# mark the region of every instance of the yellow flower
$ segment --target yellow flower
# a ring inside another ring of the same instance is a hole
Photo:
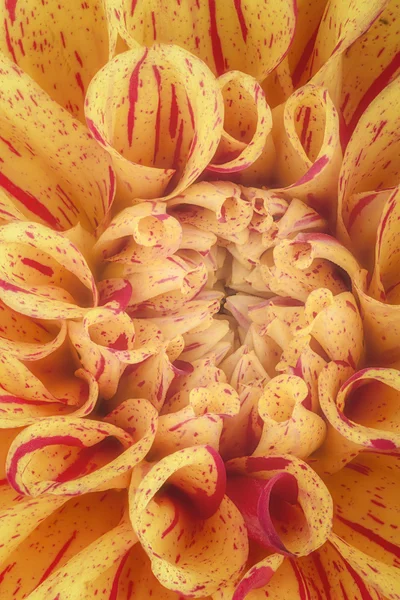
[[[0,5],[0,483],[0,600],[149,600],[205,599],[400,600],[399,487],[400,363],[399,112],[400,90],[398,41],[399,5],[393,0],[324,1],[200,0],[70,0],[1,0]]]

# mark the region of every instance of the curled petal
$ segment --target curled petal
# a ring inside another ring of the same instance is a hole
[[[233,459],[227,463],[228,480],[227,493],[239,508],[244,516],[250,537],[265,547],[290,556],[305,556],[316,550],[324,544],[328,538],[332,525],[333,504],[328,490],[323,482],[308,465],[290,455],[276,455]]]
[[[254,78],[239,71],[230,71],[218,79],[224,99],[225,108],[224,121],[224,129],[218,149],[213,161],[208,167],[209,171],[220,173],[235,173],[247,169],[257,161],[265,150],[267,139],[272,130],[272,115],[261,87]],[[267,174],[267,168],[271,169],[272,162],[273,146],[272,138],[270,138],[268,151],[263,162],[265,167],[264,178]]]
[[[235,589],[232,600],[243,600],[247,597],[249,593],[255,590],[266,587],[275,573],[283,563],[284,557],[278,554],[273,554],[259,562],[248,570]]]
[[[225,383],[215,382],[209,387],[192,388],[189,395],[189,405],[176,412],[159,417],[157,433],[152,448],[151,456],[164,456],[182,448],[187,448],[191,446],[207,445],[219,451],[219,444],[224,422],[237,414],[240,408],[239,397],[233,388]]]
[[[163,405],[170,385],[175,376],[174,368],[166,352],[162,351],[138,364],[128,366],[120,380],[118,388],[114,396],[108,403],[109,407],[117,406],[119,402],[130,398],[143,397],[150,401],[153,406],[159,411]]]
[[[123,476],[146,455],[151,446],[156,430],[156,411],[146,400],[129,400],[119,407],[101,423],[94,421],[58,417],[50,420],[41,421],[22,431],[12,444],[7,459],[7,475],[11,485],[21,493],[37,496],[46,492],[57,495],[79,495],[98,489],[107,489],[114,487],[125,487],[125,481],[119,482],[117,478]],[[122,427],[126,426],[127,414],[131,419],[129,426],[130,434],[115,423],[121,423]],[[111,439],[106,443],[102,443],[109,438],[114,438],[117,443],[113,443]],[[43,465],[45,456],[48,463]]]
[[[182,233],[179,223],[172,217],[166,214],[165,204],[150,202],[146,202],[124,209],[114,218],[99,238],[94,248],[95,252],[104,260],[121,263],[147,264],[162,257],[174,254],[179,249]]]
[[[94,278],[85,259],[77,248],[64,236],[40,224],[13,222],[0,229],[0,245],[3,249],[0,265],[0,296],[4,303],[21,314],[38,319],[61,319],[80,318],[86,311],[85,305],[97,303],[97,291]]]
[[[101,393],[106,398],[112,397],[116,391],[120,377],[126,364],[134,364],[139,363],[160,351],[162,345],[161,334],[156,326],[143,320],[133,320],[124,312],[117,313],[105,307],[89,310],[81,322],[71,321],[68,326],[69,336],[80,362],[98,381]]]
[[[400,437],[398,433],[400,415],[398,405],[400,386],[400,374],[396,369],[374,368],[367,368],[350,375],[351,371],[346,363],[342,364],[333,362],[324,368],[319,377],[319,394],[321,408],[330,424],[327,439],[327,448],[321,450],[329,464],[328,470],[341,468],[363,449],[386,451],[396,450],[400,444]],[[381,402],[377,404],[376,397],[381,398]]]
[[[221,298],[223,294],[219,292],[209,291],[211,292],[203,291],[196,295],[195,299],[186,302],[180,310],[177,306],[172,310],[167,310],[164,314],[161,312],[160,316],[147,318],[147,321],[156,325],[167,340],[172,340],[178,335],[182,335],[199,327],[206,328],[212,324],[212,316],[219,311]]]
[[[228,182],[202,182],[192,186],[188,191],[171,199],[168,203],[169,207],[173,208],[172,214],[183,224],[188,224],[203,230],[210,231],[221,238],[232,241],[246,241],[248,234],[246,229],[250,222],[253,215],[252,204],[242,196],[240,187]]]
[[[335,295],[346,290],[346,286],[335,264],[337,264],[353,275],[358,271],[358,263],[351,254],[332,237],[321,233],[314,233],[310,234],[298,234],[294,240],[282,240],[274,249],[273,254],[274,266],[261,265],[261,275],[271,291],[282,296],[287,296],[304,303],[312,291],[321,287],[329,289]]]
[[[280,179],[285,187],[284,191],[292,196],[299,198],[324,214],[334,218],[337,181],[342,156],[339,135],[339,121],[337,111],[326,89],[309,84],[294,92],[282,108],[275,109],[274,122],[274,138],[276,144]]]
[[[154,261],[150,264],[146,263],[140,266],[126,265],[123,269],[123,275],[131,283],[132,292],[129,304],[129,310],[139,316],[144,315],[152,316],[158,312],[167,314],[180,308],[186,302],[193,300],[206,284],[208,275],[205,263],[201,260],[197,264],[176,254],[167,258]]]
[[[305,310],[305,321],[309,324],[295,332],[301,335],[311,334],[314,339],[319,343],[330,360],[346,360],[354,369],[358,366],[363,356],[364,344],[362,322],[354,296],[348,291],[335,296],[328,290],[321,288],[312,292],[306,301]]]
[[[326,426],[320,416],[311,411],[311,404],[307,385],[301,378],[291,375],[280,375],[268,382],[258,403],[258,411],[264,423],[263,430],[260,441],[252,456],[257,456],[269,454],[290,454],[303,459],[307,457],[321,445],[325,436]]]
[[[216,79],[200,60],[177,46],[157,45],[149,49],[138,46],[134,49],[117,56],[95,75],[89,86],[85,104],[86,121],[93,136],[110,153],[117,174],[119,200],[128,205],[136,198],[154,198],[167,196],[169,190],[178,194],[192,183],[208,164],[217,148],[223,124],[223,111],[222,96]],[[199,92],[199,81],[204,85]]]
[[[134,528],[146,552],[151,559],[153,571],[159,581],[166,587],[194,597],[202,597],[235,580],[247,559],[248,546],[242,517],[231,501],[224,496],[225,486],[225,472],[222,460],[216,452],[206,445],[179,451],[165,458],[152,467],[136,489],[131,485],[130,514]],[[159,489],[168,481],[171,487],[163,492]],[[217,547],[221,560],[215,561],[215,552]]]
[[[310,394],[311,406],[313,411],[319,412],[318,379],[322,369],[327,363],[325,359],[320,355],[324,352],[318,352],[311,346],[315,346],[310,335],[301,336],[297,334],[287,345],[281,355],[281,359],[276,366],[276,371],[295,375],[303,379],[307,384]]]

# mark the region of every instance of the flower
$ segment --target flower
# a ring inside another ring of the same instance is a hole
[[[392,0],[347,3],[240,0],[178,0],[174,3],[114,0],[61,3],[51,1],[5,0],[1,3],[0,181],[0,597],[31,600],[156,599],[257,600],[262,598],[399,600],[398,488],[400,367],[399,258],[399,148],[398,5]]]

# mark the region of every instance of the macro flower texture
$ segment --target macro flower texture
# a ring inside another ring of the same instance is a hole
[[[23,600],[395,600],[400,600],[400,0],[0,0],[0,600]]]

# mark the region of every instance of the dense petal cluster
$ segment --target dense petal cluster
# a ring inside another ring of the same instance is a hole
[[[400,3],[396,0],[279,0],[84,0],[0,0],[0,600],[149,600],[262,600],[400,600],[400,526],[398,496],[400,480],[400,84],[399,41]]]

